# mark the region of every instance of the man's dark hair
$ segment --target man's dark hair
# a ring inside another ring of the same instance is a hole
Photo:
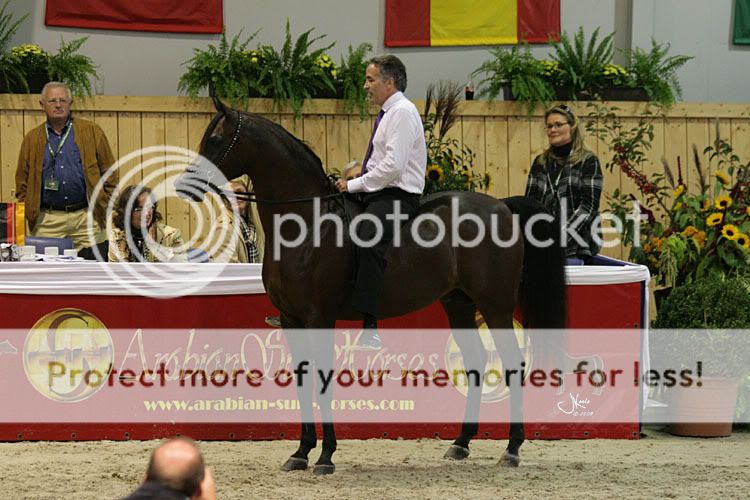
[[[395,87],[402,92],[406,90],[407,84],[407,79],[406,68],[400,59],[392,55],[383,55],[379,56],[374,56],[368,63],[377,66],[381,74],[382,79],[385,80],[389,78],[393,78]]]
[[[147,471],[146,480],[160,483],[184,494],[191,497],[198,491],[199,487],[205,476],[205,465],[201,454],[198,449],[197,445],[192,439],[182,437],[171,439],[152,452]],[[155,456],[158,449],[166,445],[176,441],[181,441],[189,444],[195,448],[196,452],[196,459],[177,475],[173,473],[168,473],[163,464],[156,463]]]

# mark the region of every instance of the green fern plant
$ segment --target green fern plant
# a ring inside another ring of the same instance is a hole
[[[88,37],[83,37],[66,43],[61,37],[60,48],[56,54],[51,54],[49,58],[48,71],[48,75],[51,81],[60,81],[66,84],[74,96],[78,97],[91,96],[91,78],[97,78],[96,66],[90,57],[77,53],[81,47],[88,39]]]
[[[10,45],[21,24],[28,17],[28,13],[15,21],[13,12],[6,12],[7,7],[10,0],[6,0],[0,11],[0,83],[7,89],[11,88],[14,83],[18,83],[28,91],[28,86],[24,71],[19,67],[18,60],[10,51]]]
[[[528,45],[521,48],[517,45],[508,50],[498,48],[491,50],[492,59],[484,62],[479,68],[472,72],[471,76],[482,78],[479,82],[479,95],[487,97],[491,100],[495,99],[506,85],[510,85],[514,98],[519,101],[526,102],[530,114],[539,103],[545,105],[554,97],[553,88],[543,77],[543,68],[542,63],[534,58]]]
[[[246,50],[247,46],[256,37],[257,31],[242,41],[242,31],[228,41],[226,37],[226,33],[222,33],[218,46],[210,45],[205,49],[194,49],[194,56],[182,65],[187,65],[187,70],[180,78],[178,85],[178,90],[193,98],[198,97],[205,88],[210,94],[225,99],[235,104],[247,101],[249,89],[253,88],[260,91],[261,87],[257,78],[253,78],[253,69],[251,65],[251,53]]]
[[[335,42],[324,47],[312,50],[312,46],[327,35],[311,37],[314,28],[305,31],[293,42],[290,28],[290,24],[287,19],[285,41],[282,48],[279,52],[273,46],[264,46],[259,49],[263,52],[265,65],[261,70],[259,79],[266,92],[270,92],[273,96],[274,102],[274,109],[278,109],[281,105],[288,103],[294,112],[295,119],[300,117],[304,101],[311,98],[318,91],[326,88],[335,92],[333,79],[330,73],[316,63],[318,58],[335,45]]]
[[[562,34],[559,41],[550,40],[555,51],[551,56],[553,60],[558,62],[561,79],[560,85],[571,85],[573,92],[586,92],[596,94],[603,74],[605,65],[610,64],[613,56],[613,42],[614,32],[608,35],[598,42],[599,28],[595,29],[587,43],[583,27],[579,28],[571,41],[567,33]]]
[[[356,109],[359,113],[360,119],[363,120],[368,116],[369,104],[367,97],[367,93],[363,86],[368,62],[365,55],[373,49],[372,45],[368,43],[361,43],[355,50],[350,44],[346,57],[342,56],[338,71],[337,78],[341,85],[345,102],[344,106],[347,113],[352,113]]]
[[[675,72],[694,57],[681,55],[667,56],[670,44],[662,45],[651,39],[651,49],[647,51],[640,48],[636,48],[625,53],[628,59],[631,72],[635,75],[636,85],[645,89],[652,101],[658,102],[666,106],[672,105],[681,94],[681,87]]]

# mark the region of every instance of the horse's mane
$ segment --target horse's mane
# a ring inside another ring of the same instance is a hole
[[[317,176],[325,183],[327,188],[333,189],[331,180],[326,173],[323,167],[321,160],[309,145],[292,134],[282,126],[260,115],[252,113],[240,111],[245,119],[254,126],[273,135],[280,145],[290,150],[295,160],[295,164],[305,171]]]

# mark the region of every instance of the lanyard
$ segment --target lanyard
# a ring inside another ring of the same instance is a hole
[[[45,130],[47,139],[47,147],[51,156],[52,160],[55,161],[57,156],[59,155],[73,127],[72,119],[69,123],[68,127],[59,144],[56,151],[53,150],[50,144],[50,138],[49,131],[47,126],[45,126]]]

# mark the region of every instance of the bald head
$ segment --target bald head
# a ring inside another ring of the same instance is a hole
[[[150,460],[146,480],[156,481],[192,497],[198,490],[199,486],[205,475],[205,469],[203,459],[196,443],[188,438],[181,437],[168,440],[154,450]]]

